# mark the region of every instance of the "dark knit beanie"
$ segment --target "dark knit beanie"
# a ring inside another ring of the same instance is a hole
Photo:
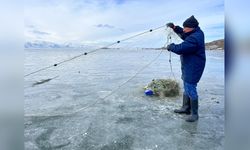
[[[198,27],[199,23],[193,15],[192,16],[185,20],[183,24],[183,27],[195,28]]]

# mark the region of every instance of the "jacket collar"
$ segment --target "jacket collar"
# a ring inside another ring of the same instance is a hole
[[[197,31],[201,29],[200,28],[199,26],[195,28],[193,28],[195,29],[190,32],[186,33],[184,33],[188,36]]]

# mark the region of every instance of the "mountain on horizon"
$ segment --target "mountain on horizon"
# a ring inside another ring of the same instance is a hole
[[[220,40],[215,40],[211,42],[209,42],[205,44],[206,50],[224,50],[224,39],[218,39]]]
[[[88,48],[91,46],[80,44],[82,45],[78,44],[74,44],[69,42],[70,43],[65,43],[61,44],[53,42],[45,41],[34,41],[32,42],[27,42],[24,44],[24,48],[27,49],[35,49],[50,48]]]
[[[27,49],[34,49],[51,48],[93,48],[93,46],[76,44],[70,43],[59,44],[57,43],[46,41],[36,41],[32,42],[27,42],[24,44],[24,48]],[[224,50],[224,39],[220,39],[211,42],[205,43],[206,50]],[[158,49],[156,48],[151,48],[154,49]]]

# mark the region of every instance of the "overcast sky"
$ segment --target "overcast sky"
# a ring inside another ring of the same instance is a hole
[[[61,43],[69,42],[78,43],[87,43],[110,42],[124,35],[130,35],[156,27],[163,25],[170,21],[182,26],[183,21],[187,18],[193,15],[198,19],[201,29],[204,30],[206,42],[222,38],[224,38],[224,0],[142,0],[34,0],[25,0],[25,14],[24,18],[25,28],[25,41],[31,41],[40,40]]]

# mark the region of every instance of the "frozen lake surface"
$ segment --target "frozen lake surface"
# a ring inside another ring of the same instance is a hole
[[[194,123],[188,123],[184,120],[186,116],[174,114],[173,109],[181,107],[181,96],[172,98],[167,98],[149,97],[145,96],[143,88],[154,78],[172,78],[168,61],[169,57],[169,53],[165,50],[157,60],[131,80],[111,95],[106,97],[108,95],[120,85],[125,82],[144,66],[154,59],[161,52],[156,50],[142,50],[134,49],[132,50],[106,49],[77,59],[72,61],[27,77],[24,80],[24,91],[25,129],[24,133],[25,141],[25,149],[30,150],[34,150],[38,149],[45,150],[59,149],[68,150],[154,150],[165,150],[170,149],[177,150],[196,149],[215,150],[223,149],[224,143],[224,125],[225,121],[224,116],[224,51],[207,51],[207,61],[205,70],[202,78],[198,85],[199,98],[200,106],[199,110],[200,118],[198,122]],[[48,50],[25,50],[25,74],[79,54],[85,51],[71,49],[52,49]],[[172,58],[173,70],[177,80],[182,86],[179,56],[172,54]],[[31,85],[39,80],[57,77],[58,77],[46,83],[34,86]]]

